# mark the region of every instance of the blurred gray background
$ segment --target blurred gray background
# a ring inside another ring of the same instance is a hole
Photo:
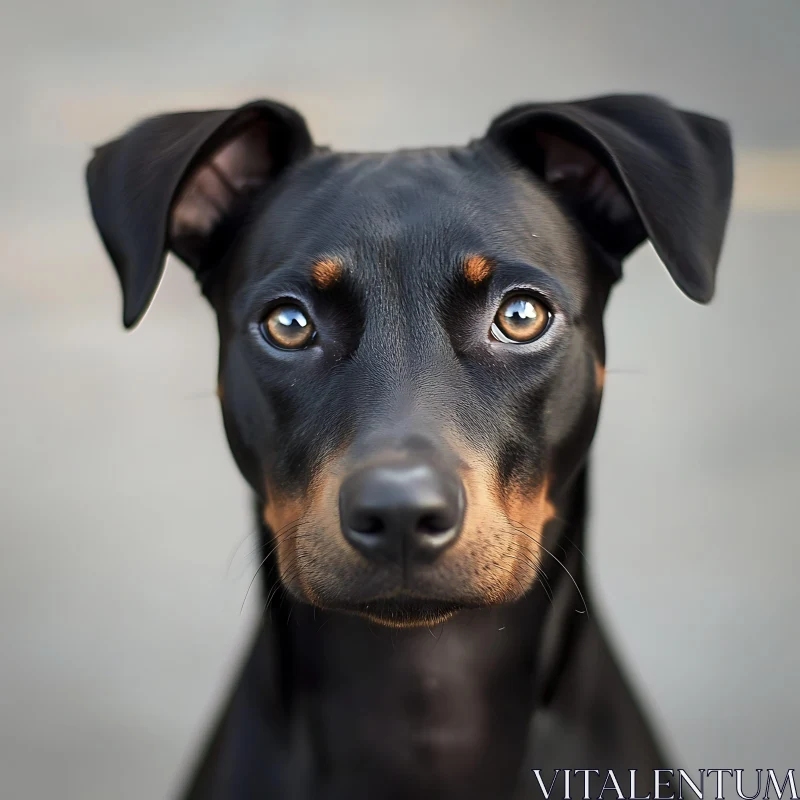
[[[602,609],[631,672],[681,767],[800,768],[798,524],[800,463],[798,324],[800,197],[800,3],[742,0],[589,2],[248,2],[75,0],[65,4],[2,0],[0,7],[0,379],[3,385],[0,419],[0,797],[17,799],[132,800],[168,797],[191,760],[251,628],[259,598],[243,599],[254,570],[247,496],[227,450],[215,396],[216,336],[213,318],[183,266],[171,261],[155,304],[136,333],[123,334],[119,287],[88,216],[82,172],[92,146],[145,115],[166,110],[234,105],[260,95],[282,99],[303,111],[318,141],[349,149],[456,143],[482,133],[491,115],[524,99],[561,99],[620,90],[656,92],[681,105],[724,117],[733,124],[739,163],[735,205],[713,305],[699,308],[679,294],[648,246],[631,259],[608,313],[609,376],[594,461],[592,537],[589,558]]]

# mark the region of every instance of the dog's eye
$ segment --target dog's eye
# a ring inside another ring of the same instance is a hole
[[[493,338],[501,342],[510,343],[525,343],[533,341],[544,333],[551,318],[551,313],[541,300],[534,296],[523,294],[517,294],[506,299],[500,307],[491,325],[491,334]]]
[[[285,304],[273,308],[261,322],[262,335],[272,344],[280,349],[291,350],[301,349],[309,345],[315,336],[315,329],[305,311],[296,305]]]

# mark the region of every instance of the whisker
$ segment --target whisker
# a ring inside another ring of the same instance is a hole
[[[536,561],[526,553],[522,552],[518,552],[513,558],[522,558],[525,563],[533,569],[536,578],[542,585],[552,604],[553,600],[553,592],[547,575],[542,569],[541,564]],[[533,541],[533,537],[528,534],[527,534]]]
[[[263,610],[265,614],[279,593],[285,594],[286,590],[285,583],[291,582],[299,573],[299,567],[294,567],[293,569],[289,570],[283,578],[278,578],[268,594]]]
[[[240,614],[242,613],[250,591],[263,566],[267,562],[283,540],[296,531],[301,523],[299,519],[282,527],[277,533],[273,535],[273,545],[259,564],[249,584],[240,609]]]
[[[438,643],[441,638],[442,634],[441,628],[438,636],[434,633],[433,628],[429,623],[426,627],[429,633],[434,640]],[[437,625],[436,627],[441,627]]]
[[[238,554],[241,547],[246,542],[253,536],[258,535],[258,526],[253,526],[249,532],[235,545],[230,555],[226,568],[226,576],[229,575],[233,562]],[[258,544],[248,552],[247,557],[248,559],[254,555],[259,550],[260,544]]]
[[[588,605],[578,584],[571,572],[561,560],[532,535],[526,530],[526,526],[521,522],[514,520],[509,520],[513,526],[520,526],[517,530],[527,536],[533,541],[546,553],[552,557],[566,572],[576,589],[584,606],[584,610],[574,609],[579,613],[584,613],[589,614]]]
[[[530,560],[529,565],[534,569],[534,573],[537,579],[542,586],[543,590],[548,598],[551,605],[554,605],[554,594],[548,580],[546,575],[539,565],[535,564]]]
[[[566,541],[570,543],[573,547],[580,555],[582,560],[587,567],[589,566],[589,562],[587,557],[582,549],[578,545],[575,541],[564,532],[562,532],[561,535]],[[566,556],[567,553],[567,549],[561,543],[560,547]]]
[[[506,568],[498,564],[493,564],[496,568],[509,573],[517,582],[521,592],[523,595],[526,593],[526,589],[516,574],[513,569]],[[513,561],[515,557],[507,557]]]

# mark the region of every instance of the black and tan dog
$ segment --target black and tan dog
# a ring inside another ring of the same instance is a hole
[[[451,798],[459,800],[542,797],[533,769],[641,770],[637,792],[652,791],[653,769],[667,766],[591,610],[581,558],[586,510],[587,455],[597,421],[604,376],[603,309],[624,257],[648,238],[680,289],[696,302],[710,300],[732,193],[732,154],[726,125],[645,96],[610,96],[577,102],[518,106],[492,121],[486,136],[463,147],[343,155],[315,145],[300,114],[276,102],[258,101],[234,110],[170,114],[149,119],[97,151],[87,170],[93,215],[123,286],[125,326],[137,324],[155,292],[169,250],[194,270],[219,319],[219,395],[231,452],[258,499],[268,609],[242,673],[186,796],[199,798]]]

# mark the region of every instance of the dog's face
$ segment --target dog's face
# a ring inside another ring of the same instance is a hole
[[[260,497],[283,584],[295,596],[323,607],[350,610],[393,625],[432,622],[460,609],[514,601],[531,588],[540,572],[549,523],[558,518],[559,501],[585,459],[597,419],[604,372],[602,309],[623,257],[649,235],[682,290],[699,301],[709,300],[730,197],[730,146],[725,126],[647,98],[607,98],[583,103],[518,108],[495,120],[487,137],[466,147],[349,156],[314,148],[300,116],[280,105],[261,102],[236,111],[158,117],[98,151],[88,173],[95,218],[124,285],[126,324],[137,322],[152,295],[168,247],[196,270],[218,315],[220,336],[219,393],[230,446],[242,473]]]
[[[220,317],[221,346],[220,392],[229,438],[245,475],[266,500],[265,519],[276,536],[276,553],[285,585],[316,603],[397,615],[402,607],[482,605],[514,599],[531,586],[538,568],[543,527],[555,513],[555,492],[588,445],[598,408],[602,355],[600,311],[609,275],[594,262],[583,239],[545,189],[498,154],[478,148],[357,157],[324,154],[310,157],[250,219],[221,273],[224,286],[212,294]],[[395,483],[413,482],[416,471],[424,497],[379,497]],[[429,558],[413,552],[414,526],[427,526]],[[392,514],[412,514],[417,501],[420,516],[395,533]]]

